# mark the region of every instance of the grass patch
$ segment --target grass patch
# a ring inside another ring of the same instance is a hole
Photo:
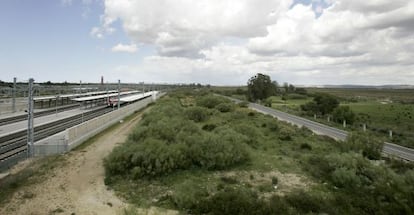
[[[28,166],[22,170],[15,174],[7,176],[0,180],[0,205],[5,204],[15,192],[24,188],[25,187],[44,181],[44,180],[50,172],[59,167],[66,165],[66,159],[64,156],[57,155],[53,156],[49,156],[37,159]],[[34,193],[25,192],[21,197],[29,199],[34,197]]]

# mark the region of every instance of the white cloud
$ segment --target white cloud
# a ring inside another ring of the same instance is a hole
[[[137,50],[137,45],[135,44],[125,45],[120,43],[118,44],[112,48],[112,51],[115,52],[122,52],[135,53]]]
[[[201,0],[153,1],[105,0],[105,12],[101,19],[101,26],[93,29],[90,34],[100,38],[110,33],[113,23],[119,19],[125,32],[134,43],[154,45],[159,55],[146,57],[141,64],[121,67],[114,71],[127,73],[131,76],[146,76],[158,80],[178,82],[183,81],[207,83],[234,84],[244,84],[251,75],[258,72],[268,73],[276,80],[307,84],[335,83],[339,84],[348,83],[384,84],[389,83],[414,83],[414,0],[398,0],[394,1],[380,0],[365,1],[357,0],[325,0],[325,5],[331,5],[326,8],[319,8],[321,15],[316,17],[311,5],[307,6],[299,4],[291,7],[293,0]],[[324,5],[322,0],[312,0],[320,6]]]
[[[287,10],[292,1],[262,0],[199,0],[195,1],[191,0],[163,1],[164,0],[144,1],[112,0],[105,0],[105,14],[103,24],[107,26],[115,20],[122,20],[124,31],[136,42],[154,44],[161,55],[172,56],[180,56],[193,57],[197,56],[199,50],[213,45],[225,37],[231,36],[236,37],[247,38],[266,34],[266,26],[276,21],[277,14]]]

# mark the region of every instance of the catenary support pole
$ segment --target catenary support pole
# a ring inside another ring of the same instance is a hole
[[[17,78],[15,77],[13,78],[13,82],[12,97],[12,112],[15,113],[16,111],[16,82]]]
[[[120,109],[120,80],[118,80],[118,97],[117,104],[117,108]]]
[[[34,154],[34,128],[33,121],[34,123],[33,117],[34,119],[33,112],[33,85],[34,79],[30,78],[29,80],[28,97],[28,111],[27,109],[28,117],[28,128],[27,132],[28,150],[28,157],[32,157]]]

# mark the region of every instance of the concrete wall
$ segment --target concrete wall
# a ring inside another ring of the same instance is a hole
[[[125,117],[147,106],[148,104],[153,102],[154,97],[149,97],[147,98],[124,107],[119,110],[116,110],[78,125],[65,130],[65,131],[59,133],[39,141],[35,143],[35,147],[34,151],[36,156],[42,156],[46,155],[64,153],[71,150],[93,136],[104,130],[115,123],[120,121]],[[156,96],[159,97],[165,94],[160,94]]]
[[[102,131],[110,126],[115,123],[121,120],[125,117],[132,114],[132,113],[145,107],[154,100],[150,97],[129,105],[118,110],[116,110],[104,115],[93,119],[85,123],[80,124],[74,127],[68,129],[68,144],[70,150],[77,146],[86,140]]]

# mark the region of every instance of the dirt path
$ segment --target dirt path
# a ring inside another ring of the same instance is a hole
[[[94,143],[79,151],[72,152],[67,155],[68,164],[51,172],[46,178],[44,182],[36,184],[16,193],[11,200],[4,208],[0,208],[0,214],[22,214],[26,215],[31,214],[35,215],[52,214],[74,214],[78,215],[91,214],[120,214],[127,205],[121,200],[114,195],[113,191],[107,189],[104,183],[104,177],[103,158],[107,156],[117,144],[124,142],[128,133],[140,119],[142,115],[138,115],[131,120],[122,124],[122,125],[98,138]]]

